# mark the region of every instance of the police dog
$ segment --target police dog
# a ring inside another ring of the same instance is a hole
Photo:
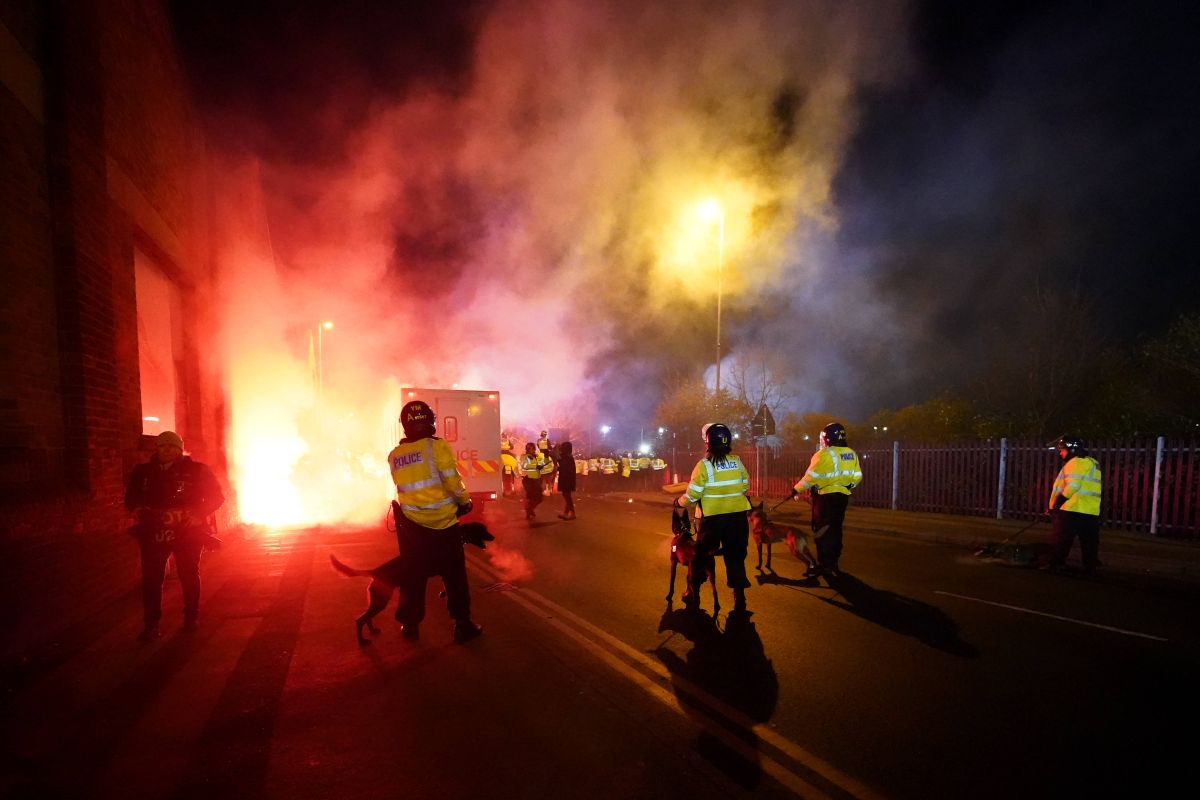
[[[368,577],[372,578],[368,588],[369,604],[365,612],[356,619],[356,633],[359,645],[363,646],[371,644],[371,640],[363,635],[364,626],[372,635],[378,635],[382,632],[374,625],[373,620],[377,615],[386,609],[400,583],[403,567],[403,554],[387,561],[372,569],[358,569],[347,566],[330,553],[330,560],[334,569],[349,577]],[[459,527],[464,544],[471,544],[482,549],[486,548],[486,542],[496,539],[481,522],[462,523]]]
[[[758,562],[756,570],[763,571],[763,550],[766,546],[766,570],[771,571],[772,545],[777,542],[783,541],[793,556],[804,562],[809,569],[815,568],[817,562],[809,547],[807,537],[802,533],[798,533],[791,528],[778,525],[769,521],[762,504],[756,506],[752,505],[748,514],[752,535],[757,547]]]
[[[673,537],[671,541],[669,590],[666,599],[669,604],[673,598],[677,569],[679,565],[689,568],[695,562],[696,568],[702,570],[705,577],[712,587],[714,603],[714,616],[720,608],[717,592],[715,569],[715,554],[704,556],[698,556],[690,518],[686,509],[675,507],[672,514],[672,527]],[[699,597],[691,594],[690,588],[683,595],[686,607],[699,609]],[[705,563],[695,561],[698,557],[703,559]]]

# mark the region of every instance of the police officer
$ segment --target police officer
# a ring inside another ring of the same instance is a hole
[[[554,453],[550,452],[539,453],[542,457],[541,478],[541,483],[543,495],[547,497],[551,495],[554,489],[555,477],[558,465]]]
[[[552,444],[549,439],[547,430],[542,430],[537,441],[537,448],[545,458],[551,458]]]
[[[818,565],[807,572],[805,577],[813,578],[821,574],[836,576],[839,570],[839,561],[843,546],[843,524],[851,492],[862,482],[863,475],[857,453],[847,445],[846,430],[840,422],[832,422],[823,428],[820,435],[820,448],[814,455],[803,478],[793,488],[791,496],[797,497],[804,492],[810,492],[812,507],[811,523],[818,556]]]
[[[173,554],[183,595],[184,629],[190,631],[197,628],[201,587],[200,576],[200,560],[204,548],[216,549],[220,542],[211,533],[209,518],[224,502],[223,493],[208,466],[183,455],[183,439],[174,431],[165,431],[156,436],[156,453],[146,462],[135,467],[128,482],[124,501],[126,508],[136,515],[137,523],[130,531],[138,541],[141,559],[144,627],[139,639],[146,641],[161,638],[160,628],[162,592],[167,558]]]
[[[545,460],[532,441],[525,445],[525,452],[520,461],[519,468],[522,479],[522,483],[525,494],[525,516],[527,520],[535,520],[535,508],[541,503],[543,498],[541,482],[543,468],[545,464]]]
[[[419,626],[425,615],[426,582],[430,576],[439,575],[444,580],[448,611],[455,621],[454,640],[461,644],[479,636],[483,629],[470,619],[470,597],[461,538],[457,520],[471,510],[471,500],[458,470],[453,452],[445,441],[435,436],[436,416],[424,401],[416,400],[404,405],[400,418],[405,436],[387,457],[396,488],[399,511],[395,516],[402,554],[400,601],[395,617],[402,623],[402,635],[410,641],[419,639]]]
[[[1052,517],[1051,550],[1040,566],[1045,569],[1054,570],[1064,566],[1075,537],[1079,538],[1082,564],[1086,573],[1091,574],[1101,565],[1098,555],[1099,547],[1099,518],[1101,501],[1102,477],[1098,462],[1088,454],[1081,439],[1072,435],[1064,435],[1057,443],[1059,456],[1065,462],[1055,479],[1049,499],[1049,509]]]
[[[718,549],[722,549],[728,586],[733,589],[735,598],[734,612],[746,612],[745,588],[750,586],[745,569],[749,532],[747,513],[751,505],[746,495],[749,489],[749,474],[739,457],[731,453],[732,435],[727,425],[716,423],[706,425],[702,432],[706,446],[706,455],[695,466],[686,492],[674,501],[676,507],[685,508],[699,504],[703,516],[696,542],[696,557],[689,567],[687,592],[683,600],[688,608],[697,608],[705,575],[700,567]]]

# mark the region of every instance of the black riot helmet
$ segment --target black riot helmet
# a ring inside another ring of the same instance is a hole
[[[847,438],[845,426],[838,422],[831,422],[822,429],[820,436],[821,443],[823,447],[834,446],[847,446]]]
[[[732,433],[726,425],[719,423],[714,423],[707,426],[704,432],[705,443],[708,451],[716,455],[725,455],[731,450],[732,442]]]
[[[436,424],[436,417],[432,409],[424,401],[417,400],[408,402],[402,409],[400,419],[406,438],[422,438],[432,435]]]
[[[1058,449],[1067,450],[1068,458],[1073,457],[1086,455],[1083,441],[1077,436],[1071,435],[1064,435],[1059,438],[1057,445]]]

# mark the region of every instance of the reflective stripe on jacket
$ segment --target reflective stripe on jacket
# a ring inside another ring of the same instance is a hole
[[[852,489],[862,483],[863,475],[857,454],[850,447],[828,446],[815,453],[803,478],[794,487],[796,491],[803,492],[815,487],[820,495],[835,493],[850,494]]]
[[[707,458],[701,459],[694,468],[685,496],[687,504],[699,503],[705,517],[721,514],[744,512],[750,510],[750,503],[745,494],[749,488],[749,474],[738,456],[730,454],[715,462]]]
[[[435,437],[428,437],[414,441],[402,440],[389,454],[388,461],[397,491],[397,500],[405,517],[424,527],[439,530],[451,527],[456,521],[456,507],[470,502],[469,494],[458,471],[453,452],[447,442]]]
[[[535,455],[523,455],[520,464],[520,472],[523,478],[538,479],[542,476],[543,462],[547,459],[539,453]]]
[[[1049,509],[1054,510],[1057,497],[1061,496],[1067,498],[1061,509],[1078,513],[1098,516],[1100,512],[1102,481],[1101,471],[1096,460],[1090,457],[1073,457],[1065,464],[1056,477],[1049,500]]]

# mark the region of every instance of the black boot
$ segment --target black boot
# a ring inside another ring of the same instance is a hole
[[[734,592],[735,599],[734,612],[742,612],[746,611],[746,600],[744,588],[735,588]]]
[[[459,644],[464,644],[481,635],[483,628],[469,619],[456,621],[454,632],[454,641]]]

